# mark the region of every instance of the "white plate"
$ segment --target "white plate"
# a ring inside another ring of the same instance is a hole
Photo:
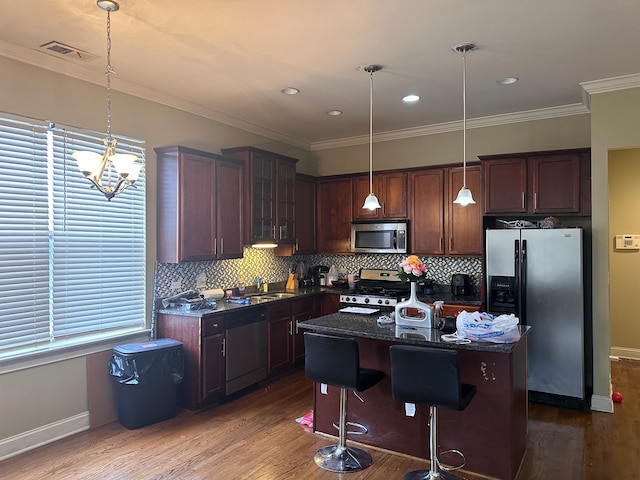
[[[375,309],[362,307],[347,307],[340,309],[339,312],[348,313],[352,313],[365,314],[369,315],[374,313],[379,312],[379,309]]]

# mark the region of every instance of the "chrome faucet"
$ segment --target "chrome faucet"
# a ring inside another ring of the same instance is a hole
[[[264,283],[264,279],[258,276],[255,276],[254,278],[256,286],[258,292],[260,292],[262,291],[262,287]]]

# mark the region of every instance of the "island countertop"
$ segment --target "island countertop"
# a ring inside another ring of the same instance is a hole
[[[518,342],[508,343],[475,342],[467,343],[448,342],[442,339],[442,333],[436,329],[410,327],[393,324],[377,324],[378,314],[368,315],[338,312],[328,315],[304,321],[298,323],[299,328],[332,334],[343,335],[386,341],[453,349],[483,351],[499,353],[509,353],[514,349]],[[527,335],[531,327],[519,325],[521,339]]]

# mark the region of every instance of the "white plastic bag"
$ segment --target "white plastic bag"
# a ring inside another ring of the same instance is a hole
[[[519,320],[514,314],[504,314],[497,317],[487,313],[461,311],[458,315],[456,320],[457,334],[459,337],[466,338],[473,341],[479,341],[497,343],[511,343],[520,340],[520,334],[518,326]]]

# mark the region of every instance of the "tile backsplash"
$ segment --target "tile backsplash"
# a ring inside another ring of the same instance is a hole
[[[269,283],[286,281],[293,263],[305,261],[309,267],[316,265],[336,266],[341,277],[346,278],[346,274],[357,274],[361,268],[397,269],[400,262],[408,255],[372,254],[338,255],[296,255],[289,257],[276,257],[271,250],[245,247],[243,259],[236,259],[201,262],[192,262],[176,264],[158,264],[154,276],[154,298],[163,298],[187,290],[196,289],[198,278],[204,275],[206,288],[232,288],[237,286],[239,279],[243,278],[246,285],[254,285],[254,276],[259,276]],[[426,278],[430,278],[441,284],[449,284],[453,273],[465,273],[471,275],[477,287],[480,281],[482,269],[481,259],[473,257],[420,257],[428,269]]]

